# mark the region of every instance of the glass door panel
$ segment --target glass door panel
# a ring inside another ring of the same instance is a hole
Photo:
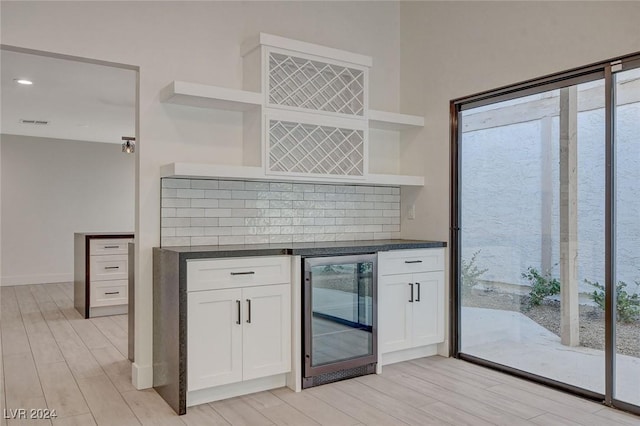
[[[616,299],[616,376],[615,399],[640,406],[640,213],[640,67],[615,74],[616,105],[615,116],[615,181],[616,259],[615,265]]]
[[[365,255],[350,261],[350,257],[307,260],[306,273],[309,279],[311,315],[310,319],[311,351],[310,367],[317,367],[374,355],[374,345],[373,336],[374,321],[373,317],[374,301],[373,296],[374,288],[375,259],[367,259]]]
[[[598,393],[604,393],[604,313],[599,304],[600,287],[604,282],[605,143],[604,80],[590,82],[466,110],[460,114],[461,137],[459,142],[460,162],[460,291],[461,297],[460,352],[469,355]]]

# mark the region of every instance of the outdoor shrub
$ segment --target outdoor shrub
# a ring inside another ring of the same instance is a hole
[[[529,295],[529,307],[535,306],[539,306],[544,299],[548,296],[556,295],[560,293],[560,283],[556,278],[552,278],[550,271],[548,271],[543,275],[534,267],[529,266],[526,273],[522,273],[521,276],[530,282],[531,288]]]
[[[630,294],[626,291],[627,283],[620,281],[616,285],[616,306],[617,320],[625,323],[632,322],[640,315],[640,296],[638,293]],[[588,284],[596,288],[590,295],[591,299],[603,310],[605,309],[605,287],[598,282],[592,282],[586,279],[584,281]],[[640,286],[640,282],[636,281],[636,286]]]
[[[486,268],[480,269],[476,263],[477,254],[481,253],[479,249],[478,251],[474,252],[469,261],[462,259],[461,262],[461,271],[462,289],[468,292],[479,282],[480,277],[489,270]]]

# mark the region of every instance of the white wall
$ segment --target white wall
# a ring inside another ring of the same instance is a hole
[[[140,66],[138,150],[138,182],[136,224],[136,345],[133,378],[137,387],[150,387],[152,379],[152,248],[160,243],[160,165],[176,161],[187,161],[242,164],[241,114],[161,104],[158,98],[159,90],[173,80],[184,80],[241,89],[242,76],[241,41],[261,31],[373,56],[373,68],[370,74],[370,104],[372,108],[393,111],[398,109],[400,81],[400,55],[399,2],[66,2],[39,2],[1,2],[1,35],[4,44]]]
[[[626,54],[640,51],[640,2],[489,2],[402,2],[401,7],[401,107],[402,111],[424,114],[426,124],[423,130],[407,136],[403,142],[402,159],[406,173],[425,174],[427,184],[421,191],[403,194],[402,206],[407,206],[412,202],[416,203],[416,221],[402,220],[402,234],[407,237],[449,240],[449,100],[461,97]],[[446,353],[446,345],[442,345],[440,353]]]
[[[122,153],[119,144],[113,144],[52,139],[10,135],[2,135],[0,144],[1,158],[1,221],[2,270],[1,285],[13,285],[73,281],[73,232],[133,231],[134,223],[134,156]]]

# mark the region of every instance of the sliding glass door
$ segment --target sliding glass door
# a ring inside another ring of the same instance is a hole
[[[613,404],[620,402],[634,409],[640,408],[640,69],[623,63],[608,62],[452,102],[452,153],[453,169],[452,240],[454,295],[454,353],[459,357],[502,369]]]
[[[640,215],[640,67],[615,74],[615,189],[615,216],[616,220],[615,233],[615,251],[616,315],[615,399],[635,405],[640,405]]]

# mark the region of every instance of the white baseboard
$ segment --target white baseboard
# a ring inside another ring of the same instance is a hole
[[[9,286],[22,285],[41,284],[56,283],[69,282],[73,282],[74,278],[73,273],[60,273],[58,274],[48,274],[26,275],[22,275],[2,276],[0,279],[0,286]]]
[[[286,374],[281,374],[255,379],[193,391],[187,392],[187,407],[234,397],[267,390],[284,387],[286,384]]]
[[[410,360],[429,356],[438,355],[438,348],[437,343],[433,345],[425,346],[413,348],[382,354],[382,365],[386,365],[393,364]]]
[[[141,366],[134,362],[132,365],[132,383],[135,388],[139,390],[151,388],[153,387],[153,369],[151,365],[145,366]]]

